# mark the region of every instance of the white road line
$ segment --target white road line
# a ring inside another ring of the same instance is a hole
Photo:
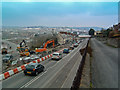
[[[23,86],[18,89],[19,90],[22,88],[26,87],[27,86],[32,83],[40,77],[48,71],[45,71],[45,72],[38,76],[34,78],[27,83],[23,85]]]
[[[55,67],[57,63],[61,62],[59,60],[56,64],[49,68],[42,74],[38,76],[37,76],[31,80],[27,83],[20,87],[21,88],[17,90],[20,90],[22,88],[27,87],[39,78],[43,75],[51,68]]]
[[[19,90],[25,87],[27,87],[39,78],[47,72],[47,70],[48,70],[56,66],[60,61],[59,60],[56,64],[49,68],[42,74],[34,78],[27,83],[25,84],[21,87],[19,87],[21,88],[17,90]],[[60,69],[59,70],[59,71],[58,70],[56,74],[54,74],[54,76],[52,76],[52,79],[51,77],[49,81],[52,80],[57,73],[69,62],[65,62],[67,63]],[[84,45],[79,46],[79,48],[80,48],[86,44],[82,44]],[[78,52],[80,50],[75,51]],[[67,54],[64,58],[67,56],[68,56]],[[70,61],[72,59],[67,60]],[[74,55],[72,57],[76,54],[75,52]],[[47,83],[44,85],[45,86]],[[77,49],[77,48],[76,47],[76,49]],[[73,51],[74,51],[74,50],[73,49]],[[49,83],[49,82],[48,81],[48,83]]]
[[[68,78],[70,75],[72,71],[75,67],[78,62],[77,60],[76,62],[73,66],[73,68],[72,68],[67,76],[66,80],[64,82],[61,87],[62,89],[65,83],[68,79]]]
[[[64,66],[61,66],[63,67],[59,69],[49,80],[49,81],[44,84],[41,88],[44,88],[49,82],[50,81],[59,73],[59,71],[63,69],[66,64],[67,66],[67,64],[71,59],[69,59]],[[79,50],[77,50],[75,54],[74,52],[74,55],[70,58],[73,58],[75,55]],[[82,46],[81,45],[81,47],[82,47]],[[79,48],[80,48],[80,47],[79,46]],[[77,48],[76,47],[76,49],[77,49]],[[55,65],[54,64],[54,66],[55,66]]]
[[[59,64],[59,60],[56,64],[49,68],[42,74],[34,78],[27,83],[25,84],[21,87],[19,87],[21,88],[17,90],[20,90],[22,88],[27,87],[39,78],[43,75],[51,68],[55,67],[58,62]]]

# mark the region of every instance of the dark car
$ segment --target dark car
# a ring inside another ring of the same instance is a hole
[[[3,63],[6,63],[12,60],[13,58],[14,57],[10,54],[7,54],[2,57]]]
[[[43,71],[44,71],[44,66],[38,63],[29,63],[31,64],[26,65],[24,72],[25,75],[28,75],[26,74],[31,75],[39,75],[37,74]]]
[[[29,51],[31,55],[32,54],[35,54],[37,52],[33,51]]]
[[[82,43],[80,42],[82,41],[78,41],[78,44]]]
[[[75,42],[74,47],[77,47],[79,45],[76,43]]]
[[[67,48],[66,47],[63,51],[63,53],[69,53],[69,49]]]

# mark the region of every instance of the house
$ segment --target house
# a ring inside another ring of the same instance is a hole
[[[120,37],[120,23],[119,23],[115,25],[113,25],[113,29],[111,30],[114,30],[109,33],[109,37]]]

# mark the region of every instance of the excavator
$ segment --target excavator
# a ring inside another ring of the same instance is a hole
[[[48,44],[53,43],[53,46],[54,48],[55,44],[54,40],[50,40],[45,43],[43,48],[40,48],[35,50],[36,52],[40,52],[47,51],[47,46]]]
[[[18,52],[19,50],[20,56],[29,56],[30,55],[30,51],[27,46],[25,40],[24,40],[20,43],[20,47],[17,47]]]

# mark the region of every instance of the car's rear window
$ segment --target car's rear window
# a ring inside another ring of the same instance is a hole
[[[9,58],[11,56],[3,56],[3,58]]]
[[[63,49],[66,50],[70,50],[68,49]]]
[[[35,65],[27,65],[26,68],[35,68]]]

